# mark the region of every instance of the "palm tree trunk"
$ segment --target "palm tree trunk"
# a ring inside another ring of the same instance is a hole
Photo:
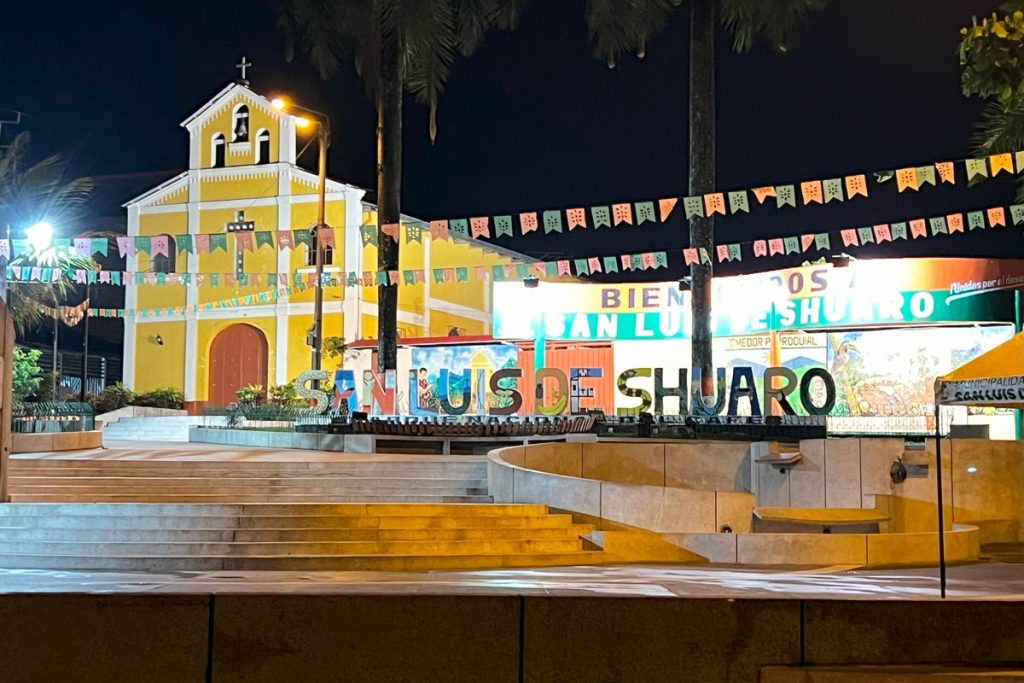
[[[691,0],[690,81],[689,105],[690,152],[689,196],[702,196],[714,190],[715,184],[715,159],[716,137],[715,114],[715,62],[716,0]],[[697,263],[691,266],[692,288],[692,313],[693,325],[691,346],[693,366],[701,371],[703,395],[712,395],[714,386],[711,321],[712,292],[711,287],[713,270],[710,264]],[[690,247],[705,249],[713,262],[714,223],[712,218],[694,217],[690,222]]]
[[[379,74],[377,147],[378,177],[377,199],[378,205],[378,271],[397,271],[399,263],[399,243],[380,231],[382,225],[400,223],[400,208],[402,165],[402,100],[403,88],[402,57],[404,45],[400,21],[394,21],[394,30],[386,31],[381,38],[381,65]],[[398,286],[387,283],[378,286],[378,372],[397,369],[397,334]],[[400,7],[394,7],[391,11],[400,12]],[[397,5],[401,0],[391,0]]]

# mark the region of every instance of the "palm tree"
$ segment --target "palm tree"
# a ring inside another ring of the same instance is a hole
[[[457,53],[468,57],[478,49],[490,27],[511,31],[526,0],[326,0],[284,0],[280,23],[286,34],[287,58],[292,59],[296,43],[300,46],[324,80],[332,77],[349,54],[377,110],[378,226],[400,222],[402,159],[402,102],[404,89],[429,106],[429,132],[432,142],[437,138],[437,105]],[[378,370],[397,369],[397,329],[398,287],[381,285],[378,289]],[[378,270],[397,270],[399,261],[398,243],[382,236],[378,240]]]
[[[689,105],[690,152],[689,163],[689,196],[703,196],[715,189],[716,110],[715,105],[715,39],[719,26],[732,36],[734,51],[747,52],[759,40],[780,51],[789,49],[798,31],[805,23],[811,12],[822,10],[828,0],[688,0],[691,26],[690,42]],[[623,53],[633,52],[643,59],[648,44],[669,21],[675,9],[683,4],[682,0],[586,0],[586,16],[590,36],[595,44],[595,53],[612,67]],[[713,388],[712,335],[710,327],[712,265],[691,264],[692,314],[693,321],[692,350],[694,368],[700,368],[704,393],[709,394]],[[690,245],[713,254],[714,224],[711,218],[695,217],[690,222]]]
[[[6,226],[7,236],[43,219],[66,229],[72,227],[92,190],[94,184],[87,177],[66,181],[67,163],[56,154],[33,164],[28,159],[29,132],[19,134],[0,158],[0,226]],[[20,335],[36,327],[49,316],[45,310],[58,307],[72,283],[66,276],[52,283],[35,283],[13,282],[8,284],[7,305],[16,329]],[[51,246],[16,256],[11,262],[11,266],[36,266],[50,268],[63,272],[80,269],[93,269],[97,266],[91,258],[81,256],[68,247]]]

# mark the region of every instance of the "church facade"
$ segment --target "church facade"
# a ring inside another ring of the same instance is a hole
[[[306,233],[317,224],[317,176],[297,165],[297,144],[304,143],[293,117],[274,108],[270,100],[250,89],[246,82],[231,83],[182,123],[190,141],[188,170],[126,203],[128,236],[153,238],[153,244],[167,244],[166,253],[134,253],[127,256],[127,271],[148,274],[143,283],[128,278],[125,309],[161,309],[167,313],[158,318],[125,318],[124,383],[138,392],[167,386],[181,388],[189,405],[224,405],[235,400],[235,389],[248,384],[285,384],[310,367],[311,350],[306,337],[313,323],[313,287],[270,287],[268,274],[277,274],[281,285],[291,285],[295,275],[313,273],[308,247],[297,242],[285,249],[278,241],[241,239],[230,232],[241,229],[278,235]],[[400,339],[490,334],[490,283],[486,281],[431,281],[431,269],[505,265],[525,259],[511,252],[481,247],[467,239],[433,240],[421,221],[403,218],[399,236],[401,270],[422,270],[428,276],[400,282],[398,323]],[[376,208],[363,200],[365,190],[344,182],[327,179],[326,220],[334,239],[325,273],[376,272],[376,246],[361,239],[360,226],[376,223]],[[350,342],[377,338],[377,286],[343,286],[324,287],[323,337],[341,336]],[[406,238],[412,222],[416,239]],[[325,356],[324,368],[337,360]],[[187,273],[187,284],[178,282]]]

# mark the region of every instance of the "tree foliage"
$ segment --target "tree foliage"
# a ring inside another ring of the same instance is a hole
[[[1024,1],[1019,0],[1002,6],[1001,12],[979,20],[974,17],[970,26],[962,27],[959,54],[962,67],[962,89],[965,96],[975,96],[987,100],[971,141],[974,153],[983,156],[1024,149]],[[1024,184],[1018,189],[1018,198],[1024,200]]]
[[[38,361],[41,356],[41,351],[36,349],[24,349],[15,345],[12,379],[12,394],[14,403],[19,404],[35,394],[38,390],[43,378],[43,373]]]
[[[297,51],[305,53],[323,79],[334,77],[344,60],[352,58],[356,70],[363,80],[369,99],[376,100],[381,54],[380,35],[398,31],[404,36],[404,87],[420,102],[428,105],[430,113],[430,134],[432,142],[437,135],[436,113],[452,65],[457,55],[470,56],[478,50],[489,29],[513,30],[527,0],[354,0],[283,0],[279,24],[286,36],[286,56],[290,62]]]

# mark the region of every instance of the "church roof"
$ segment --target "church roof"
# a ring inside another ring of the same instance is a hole
[[[224,88],[188,118],[183,121],[180,125],[190,130],[217,112],[223,104],[232,100],[239,94],[261,109],[276,116],[283,115],[275,109],[270,100],[255,92],[243,84],[235,82],[228,85]]]

